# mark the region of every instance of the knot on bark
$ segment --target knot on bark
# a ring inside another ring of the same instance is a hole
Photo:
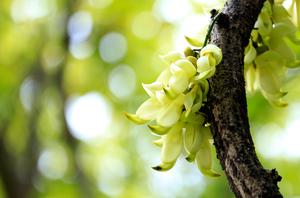
[[[267,171],[274,184],[277,184],[277,182],[280,182],[282,178],[278,173],[276,169],[271,169],[273,170],[269,170]]]
[[[229,28],[230,22],[229,17],[228,15],[224,13],[220,13],[219,17],[217,21],[217,25],[221,28],[225,28],[225,29]]]

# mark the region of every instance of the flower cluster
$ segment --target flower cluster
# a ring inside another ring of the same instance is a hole
[[[300,42],[296,37],[297,28],[293,23],[289,14],[286,9],[281,5],[282,1],[266,1],[253,30],[251,36],[249,43],[245,50],[245,55],[244,59],[245,67],[245,74],[247,90],[252,93],[255,89],[259,89],[264,97],[272,104],[278,106],[285,106],[288,104],[282,100],[282,97],[288,93],[281,90],[281,85],[286,72],[287,68],[300,66],[297,60],[294,52],[290,46],[290,44],[295,44]]]
[[[211,139],[210,130],[206,122],[206,116],[200,110],[207,100],[207,95],[209,87],[207,79],[215,73],[216,67],[222,60],[222,54],[220,49],[216,45],[208,44],[198,53],[190,48],[185,49],[184,55],[177,52],[171,52],[161,57],[163,61],[167,63],[168,67],[159,75],[155,82],[148,84],[143,84],[143,87],[149,96],[149,99],[144,102],[137,110],[135,114],[126,113],[127,118],[138,124],[143,124],[150,122],[148,126],[153,133],[160,136],[159,140],[154,141],[155,144],[162,147],[161,158],[161,164],[152,168],[161,171],[168,170],[173,167],[177,159],[180,156],[183,146],[188,156],[185,158],[190,162],[196,162],[202,173],[212,176],[218,176],[218,174],[211,170],[212,163],[211,156]]]

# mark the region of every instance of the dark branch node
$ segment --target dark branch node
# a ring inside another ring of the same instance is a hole
[[[217,24],[222,28],[228,28],[230,23],[230,21],[228,15],[224,14],[225,13],[220,13],[220,15],[217,21]]]
[[[211,16],[211,20],[212,19],[218,14],[218,10],[214,9],[213,8],[210,12]]]

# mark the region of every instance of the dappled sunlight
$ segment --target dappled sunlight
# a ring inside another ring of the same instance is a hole
[[[289,106],[287,118],[287,122],[283,128],[275,125],[275,124],[263,126],[257,133],[257,137],[256,138],[258,146],[259,151],[266,157],[270,158],[280,158],[298,160],[300,159],[300,143],[299,145],[300,133],[299,131],[300,127],[300,114],[299,110],[300,108],[300,104],[296,103]]]
[[[11,14],[14,21],[17,22],[24,22],[27,20],[34,20],[43,17],[47,16],[49,13],[55,9],[55,1],[43,0],[14,0],[12,4],[11,10]]]
[[[90,34],[91,34],[93,26],[93,23],[92,18],[89,12],[83,11],[78,11],[71,16],[68,23],[68,33],[71,39],[71,43],[75,42],[81,42],[87,39]]]
[[[116,67],[110,72],[108,81],[110,90],[117,98],[122,99],[126,99],[130,97],[134,92],[136,87],[136,78],[134,70],[129,66],[125,65],[120,65]]]
[[[50,179],[62,179],[67,170],[69,163],[68,165],[68,160],[67,155],[65,150],[62,146],[58,145],[52,145],[42,151],[38,160],[38,168],[41,173],[46,177]]]
[[[88,0],[88,2],[92,5],[90,6],[95,6],[96,8],[100,8],[102,9],[108,6],[113,3],[113,0]]]
[[[110,32],[103,36],[99,44],[99,49],[100,55],[103,60],[108,63],[114,63],[120,60],[126,55],[127,49],[127,42],[125,37],[120,33],[114,32]]]
[[[73,97],[68,100],[65,111],[66,111],[66,117],[68,125],[70,129],[73,136],[83,141],[89,141],[106,136],[107,130],[111,122],[112,117],[112,111],[110,105],[103,96],[97,93],[87,93],[86,95],[78,97]]]
[[[188,2],[189,1],[173,0],[156,0],[154,6],[154,12],[163,20],[173,23],[179,23],[183,18],[191,13],[192,9],[191,3],[190,5]]]
[[[197,168],[190,165],[187,161],[180,158],[173,169],[167,172],[159,172],[149,171],[149,184],[151,189],[155,192],[157,192],[157,196],[168,197],[173,197],[178,196],[187,197],[189,193],[185,193],[177,187],[180,186],[193,192],[198,195],[199,195],[204,191],[206,186],[204,178],[199,174]]]
[[[94,50],[90,43],[86,41],[81,41],[83,42],[75,42],[71,43],[69,47],[70,49],[71,54],[76,58],[79,59],[83,59],[87,58],[92,55],[92,54]]]
[[[141,39],[147,40],[153,38],[158,32],[161,25],[159,20],[155,18],[151,12],[142,12],[137,15],[136,15],[132,21],[131,29],[135,36],[136,36]],[[147,26],[144,25],[147,24]]]
[[[35,92],[37,91],[38,85],[33,79],[27,78],[29,79],[25,79],[20,88],[20,99],[22,104],[27,111],[30,111],[32,108],[33,103],[34,99]]]
[[[97,177],[97,185],[99,189],[107,195],[113,197],[122,195],[122,191],[124,191],[125,186],[123,185],[126,181],[127,177],[129,177],[129,173],[125,163],[120,157],[114,157],[113,152],[112,155],[107,155],[100,160],[102,161],[99,161],[99,167]]]

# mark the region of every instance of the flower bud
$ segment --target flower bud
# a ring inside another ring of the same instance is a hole
[[[193,50],[189,47],[186,47],[184,51],[185,57],[192,56],[196,55],[195,54]]]
[[[203,47],[200,53],[201,56],[205,56],[209,54],[210,54],[215,58],[216,64],[217,65],[221,62],[222,58],[222,52],[220,48],[215,45],[211,44],[206,45],[204,48]]]
[[[212,167],[212,162],[211,149],[209,144],[208,142],[200,148],[196,155],[196,163],[198,167],[199,170],[205,175],[212,177],[219,177],[220,175],[211,169]]]
[[[208,56],[201,56],[197,61],[197,71],[200,73],[205,72],[211,69],[212,66],[209,64],[209,60]]]
[[[202,139],[201,135],[201,131],[199,129],[199,125],[197,124],[188,124],[186,127],[186,129],[184,135],[184,146],[187,153],[192,154],[195,156],[196,152],[200,149]]]
[[[196,68],[197,65],[197,58],[193,56],[188,56],[186,59],[192,63]]]

